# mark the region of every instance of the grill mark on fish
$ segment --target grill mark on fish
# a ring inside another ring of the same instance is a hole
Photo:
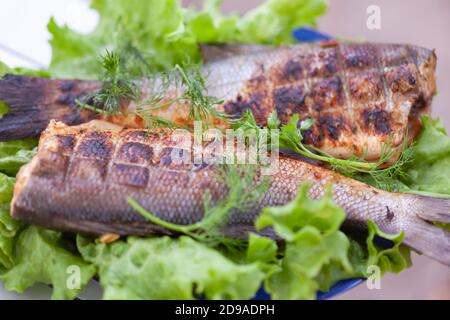
[[[386,135],[391,133],[392,129],[390,125],[391,119],[391,112],[381,109],[371,109],[369,110],[362,110],[362,117],[366,123],[365,128],[370,131],[371,130],[378,134]]]
[[[388,110],[392,110],[393,108],[392,98],[391,97],[390,92],[388,89],[387,81],[385,75],[385,71],[383,66],[381,62],[381,58],[379,53],[378,56],[378,60],[377,69],[379,72],[382,82],[384,92],[384,96],[386,101],[386,107]]]
[[[283,77],[280,79],[284,79],[289,81],[293,80],[296,81],[302,79],[303,69],[299,61],[291,60],[289,60],[284,66],[283,73]]]
[[[297,85],[292,87],[280,87],[274,90],[273,98],[275,109],[280,120],[284,123],[288,122],[293,114],[299,114],[301,119],[305,117],[305,116],[309,114],[308,106],[305,103],[305,96],[304,91],[301,85]]]
[[[118,152],[117,159],[119,160],[126,161],[137,164],[143,164],[148,163],[151,159],[153,155],[153,149],[148,145],[136,142],[127,142],[121,146]]]
[[[141,166],[128,164],[113,164],[110,175],[112,183],[117,183],[118,185],[122,185],[134,187],[139,188],[144,188],[147,186],[149,179],[149,169]]]
[[[119,151],[123,145],[134,142],[137,130],[113,131],[100,131],[93,135],[88,132],[56,122],[51,122],[41,139],[38,152],[30,163],[22,167],[17,177],[12,204],[12,217],[51,229],[99,235],[110,233],[126,235],[168,234],[168,230],[153,224],[134,211],[126,202],[127,197],[132,197],[147,210],[159,218],[177,224],[192,224],[203,218],[203,195],[210,190],[212,205],[224,197],[229,189],[217,177],[218,173],[214,165],[196,166],[192,164],[180,165],[174,161],[163,163],[159,160],[177,148],[171,138],[172,130],[153,131],[149,136],[153,138],[141,142],[156,150],[152,160],[145,163],[135,163],[131,160],[141,157],[141,148],[126,149],[130,156],[119,160],[116,152],[111,158],[107,153],[100,153],[99,157],[89,158],[80,157],[78,146],[86,139],[92,139],[104,143],[104,136]],[[270,182],[269,189],[258,203],[241,211],[232,211],[224,230],[229,236],[244,237],[253,230],[252,225],[262,208],[286,204],[294,198],[300,184],[308,180],[311,184],[310,196],[316,199],[323,197],[327,183],[333,185],[333,199],[346,213],[348,223],[363,229],[370,218],[385,232],[392,233],[405,232],[406,244],[450,266],[450,233],[424,221],[450,222],[450,200],[381,191],[323,168],[290,158],[279,157],[279,171],[268,177]],[[54,146],[64,135],[77,137],[79,142],[70,155],[64,155],[62,150]],[[68,171],[66,180],[60,179]],[[183,153],[190,151],[180,147]],[[113,168],[107,173],[106,167]]]

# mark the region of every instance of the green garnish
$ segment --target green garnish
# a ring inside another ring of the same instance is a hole
[[[214,106],[221,104],[221,100],[207,94],[206,81],[198,64],[185,63],[177,64],[169,71],[154,73],[148,68],[139,68],[143,63],[142,58],[127,59],[130,55],[129,51],[118,53],[109,51],[100,59],[104,72],[100,80],[104,82],[101,89],[85,97],[83,101],[77,100],[79,106],[104,115],[136,115],[143,119],[147,127],[177,127],[171,120],[152,115],[154,110],[167,107],[173,104],[180,103],[189,105],[189,112],[188,119],[198,121],[207,126],[213,118],[228,119],[226,115],[217,111]],[[123,101],[133,101],[138,105],[135,111],[121,111],[120,106]],[[171,89],[176,93],[180,92],[177,96],[167,100],[164,95]],[[135,47],[132,51],[134,56],[143,56]],[[146,79],[142,81],[132,81],[130,77],[131,73],[139,79]],[[148,97],[142,98],[142,89],[150,92]],[[130,63],[130,61],[137,61],[137,63]],[[140,88],[139,85],[148,87]]]
[[[407,137],[400,147],[393,148],[388,142],[382,148],[380,158],[377,162],[369,162],[363,159],[356,158],[344,159],[336,158],[321,150],[303,143],[303,132],[311,128],[315,120],[309,118],[300,122],[299,114],[294,114],[287,124],[282,125],[275,110],[268,116],[268,129],[273,130],[280,130],[279,137],[279,148],[293,151],[303,156],[329,164],[333,170],[347,176],[362,180],[375,186],[389,191],[398,189],[399,179],[403,179],[407,176],[406,169],[407,164],[412,161],[413,153],[413,145],[408,145]],[[261,130],[256,121],[251,111],[246,111],[241,118],[233,122],[234,129],[253,130]],[[382,168],[383,165],[394,157],[400,153],[400,155],[396,161],[386,168]]]
[[[119,112],[122,101],[139,99],[140,94],[140,90],[134,82],[129,77],[129,73],[124,68],[124,66],[118,54],[111,51],[106,51],[106,55],[102,56],[101,61],[104,72],[101,78],[103,85],[101,89],[96,92],[85,97],[85,101],[91,101],[90,103],[95,106],[100,106],[103,111],[109,114],[113,114]]]
[[[9,112],[9,108],[5,101],[0,100],[0,119]]]
[[[202,123],[207,125],[212,117],[225,119],[226,115],[217,111],[214,107],[222,103],[222,101],[214,97],[207,95],[206,81],[200,69],[199,65],[188,64],[186,65],[176,65],[174,69],[180,77],[182,86],[184,87],[184,92],[180,99],[181,100],[187,100],[190,106],[189,118],[197,121],[201,121]]]

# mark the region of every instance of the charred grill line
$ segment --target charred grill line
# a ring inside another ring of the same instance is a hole
[[[340,72],[343,85],[344,89],[344,93],[346,98],[347,103],[348,111],[350,115],[350,119],[354,119],[353,105],[352,100],[350,97],[350,88],[349,81],[347,76],[346,69],[347,69],[344,64],[344,61],[341,50],[341,46],[338,44],[336,47],[337,60]]]
[[[412,58],[411,59],[414,65],[416,70],[417,70],[417,77],[420,81],[420,78],[418,74],[419,70],[419,65],[418,61],[417,52],[416,51],[412,49],[411,45],[406,45],[406,49],[408,53],[408,56]]]
[[[114,145],[114,149],[112,153],[111,160],[112,161],[108,161],[107,169],[106,174],[105,181],[109,181],[111,180],[112,172],[115,164],[116,166],[117,162],[117,155],[120,149],[123,145],[121,136],[119,136],[116,141],[117,141]]]
[[[380,75],[383,86],[385,101],[386,99],[386,109],[388,110],[392,110],[393,108],[392,98],[390,94],[390,90],[388,88],[387,80],[385,76],[385,68],[382,64],[380,54],[378,54],[377,57],[377,68]],[[376,51],[379,52],[379,50]]]

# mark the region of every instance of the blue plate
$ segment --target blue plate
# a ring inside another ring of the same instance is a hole
[[[321,300],[325,299],[329,299],[335,296],[343,293],[357,286],[366,280],[359,278],[355,278],[341,281],[337,283],[327,292],[317,292],[317,299]],[[293,35],[295,39],[301,42],[310,42],[325,41],[329,41],[333,39],[333,37],[322,33],[316,30],[311,28],[303,27],[293,31]],[[254,299],[257,300],[271,300],[270,294],[268,294],[262,287],[257,293]]]

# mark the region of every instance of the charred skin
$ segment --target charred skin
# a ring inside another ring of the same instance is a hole
[[[411,141],[421,129],[420,116],[430,112],[431,101],[436,90],[434,73],[436,65],[436,57],[433,51],[410,45],[370,44],[341,44],[323,47],[319,44],[306,44],[280,47],[224,45],[216,47],[202,47],[207,61],[203,71],[207,78],[208,94],[225,100],[217,109],[238,118],[247,110],[251,110],[260,125],[265,125],[269,114],[275,109],[283,123],[288,122],[293,114],[299,114],[302,119],[310,117],[315,119],[315,125],[305,133],[305,142],[339,158],[347,158],[356,156],[375,161],[380,157],[382,145],[387,142],[396,147],[402,142],[407,128]],[[0,127],[8,123],[5,133],[0,135],[0,140],[22,137],[30,133],[38,134],[52,118],[64,121],[68,124],[75,124],[91,119],[94,115],[87,113],[81,114],[73,105],[73,98],[82,95],[89,86],[98,87],[98,82],[84,86],[81,82],[56,80],[30,79],[25,77],[24,83],[40,83],[41,90],[31,85],[23,88],[35,93],[32,99],[19,100],[21,105],[32,104],[37,111],[26,120],[33,123],[28,129],[19,128],[14,132],[14,122],[10,125],[8,115],[0,121]],[[191,125],[188,120],[189,106],[180,102],[154,111],[153,115],[165,118],[183,125]],[[102,117],[102,119],[130,128],[145,128],[145,122],[136,115]],[[142,101],[124,102],[123,111],[135,110]],[[2,88],[9,80],[0,83],[0,100],[10,101],[7,90]],[[166,95],[167,102],[177,95],[177,90],[169,89]],[[143,82],[143,101],[151,94]],[[62,92],[60,83],[75,83]],[[224,127],[228,125],[216,119],[215,124]],[[19,119],[20,115],[11,114]]]

